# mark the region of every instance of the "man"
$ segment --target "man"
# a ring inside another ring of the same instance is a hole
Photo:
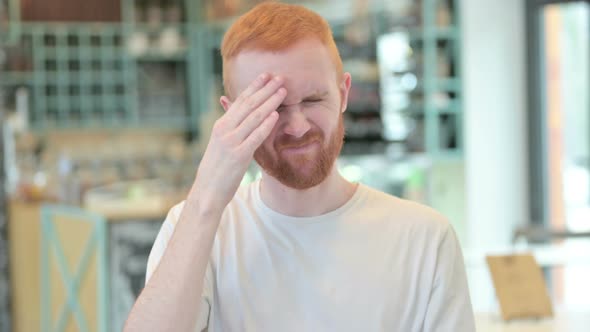
[[[214,125],[210,141],[199,167],[194,184],[185,201],[171,209],[154,244],[148,263],[146,286],[129,316],[126,331],[358,331],[475,331],[461,252],[454,233],[447,221],[432,209],[373,190],[361,184],[350,183],[339,174],[334,164],[342,146],[344,131],[342,114],[346,108],[351,81],[350,73],[345,73],[329,27],[323,18],[303,7],[272,2],[259,5],[237,20],[224,37],[222,51],[226,95],[220,101],[226,112]],[[245,187],[237,188],[252,157],[263,169],[262,180]]]

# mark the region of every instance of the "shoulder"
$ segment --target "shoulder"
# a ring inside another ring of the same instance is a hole
[[[184,200],[171,208],[168,213],[156,237],[149,255],[146,270],[146,284],[155,270],[165,251],[171,238],[181,213],[184,206]]]
[[[227,219],[237,214],[241,214],[252,210],[256,204],[256,193],[258,182],[253,182],[253,183],[241,185],[236,192],[233,198],[226,207],[222,216],[222,222]]]
[[[253,207],[253,192],[255,183],[240,186],[232,199],[223,211],[220,227],[228,221],[233,216],[238,212],[242,214],[244,210]],[[179,220],[186,201],[184,200],[171,207],[162,225],[160,232],[162,238],[167,240],[172,234]]]
[[[252,199],[252,190],[254,183],[246,185],[243,185],[239,187],[235,195],[228,205],[224,211],[224,215],[229,208],[230,209],[240,205],[251,203]],[[176,225],[179,219],[186,202],[184,199],[183,201],[179,202],[169,209],[168,213],[164,222],[163,227],[170,227],[174,228]]]
[[[443,236],[451,226],[448,220],[444,215],[427,205],[388,194],[361,184],[358,189],[363,191],[360,208],[366,214],[375,216],[386,223],[418,231],[419,230]]]
[[[176,204],[169,210],[165,220],[164,224],[168,223],[174,226],[176,225],[179,219],[186,202],[185,200],[182,201]]]

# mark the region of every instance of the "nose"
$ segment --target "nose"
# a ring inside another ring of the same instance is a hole
[[[281,114],[284,118],[283,132],[289,135],[294,137],[299,138],[303,136],[309,131],[311,127],[309,123],[305,114],[303,113],[298,105],[293,105],[285,109]]]

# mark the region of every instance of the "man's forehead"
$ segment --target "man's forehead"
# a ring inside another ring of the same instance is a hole
[[[226,63],[231,83],[236,92],[242,91],[257,77],[262,73],[268,73],[272,75],[279,75],[285,79],[285,87],[289,90],[296,90],[301,93],[310,93],[314,90],[321,89],[321,86],[313,86],[317,82],[323,82],[328,77],[334,75],[334,70],[333,65],[323,46],[311,45],[307,49],[303,43],[300,47],[290,49],[276,52],[267,51],[251,50],[244,51],[240,53]]]
[[[325,95],[329,89],[327,85],[328,82],[325,77],[312,75],[307,75],[302,71],[295,72],[277,71],[262,70],[258,71],[252,72],[247,75],[235,77],[233,82],[236,82],[236,92],[239,94],[249,86],[255,78],[259,77],[263,73],[268,73],[273,77],[280,76],[284,81],[283,85],[287,90],[287,95],[286,99],[297,98],[304,98],[312,96],[316,96]]]

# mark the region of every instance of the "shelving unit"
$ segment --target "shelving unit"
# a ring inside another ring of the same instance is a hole
[[[26,22],[13,22],[12,26],[18,26],[18,36],[11,47],[20,56],[17,64],[7,70],[0,78],[0,85],[10,90],[22,86],[29,88],[31,109],[29,120],[33,130],[39,132],[54,130],[88,128],[104,129],[138,127],[145,128],[182,130],[198,136],[199,95],[197,66],[198,59],[193,50],[198,49],[198,3],[186,0],[171,0],[184,15],[179,22],[148,25],[138,20],[135,11],[137,4],[148,3],[142,0],[124,0],[121,5],[124,20],[120,23]],[[144,38],[151,38],[142,50],[137,50]],[[170,51],[171,46],[178,48]]]
[[[377,46],[383,48],[380,55],[382,94],[394,94],[396,98],[385,99],[382,111],[384,118],[394,119],[389,123],[384,123],[386,139],[401,145],[407,153],[424,153],[435,159],[461,158],[463,146],[462,123],[462,85],[460,69],[460,29],[458,0],[423,0],[416,3],[419,7],[419,26],[399,26],[388,24],[386,14],[381,19],[383,32]],[[406,47],[409,55],[392,64],[388,54],[396,48]]]
[[[216,108],[212,98],[221,91],[219,44],[229,20],[203,23],[202,1],[170,0],[164,3],[166,9],[151,8],[153,3],[146,0],[123,0],[121,4],[122,22],[117,24],[63,23],[19,23],[21,51],[30,54],[29,63],[23,64],[25,70],[6,72],[0,79],[2,86],[27,86],[31,92],[31,122],[35,130],[96,127],[100,128],[137,127],[169,128],[188,131],[194,136],[198,134],[199,120],[202,114]],[[363,152],[363,142],[381,146],[380,152],[389,144],[402,144],[407,153],[422,153],[439,157],[461,156],[463,147],[462,122],[462,85],[460,69],[460,26],[457,0],[422,0],[414,3],[413,18],[404,20],[392,20],[387,10],[373,10],[367,20],[368,40],[362,45],[347,42],[346,31],[351,22],[330,22],[347,70],[353,72],[353,84],[347,115],[348,143],[359,143]],[[398,79],[409,73],[415,80],[413,88],[405,90],[406,106],[396,101],[393,111],[385,98],[391,91],[383,91],[384,73],[372,74],[380,66],[377,51],[379,38],[390,33],[403,34],[412,53],[407,59],[412,63],[405,72],[394,72]],[[390,126],[407,127],[405,135],[387,133]],[[172,37],[173,50],[165,48],[165,34]],[[440,24],[441,12],[447,22]],[[172,21],[164,19],[166,15],[175,17]]]
[[[70,128],[91,127],[104,125],[113,126],[136,122],[133,63],[124,50],[123,41],[120,26],[103,24],[95,26],[84,24],[23,24],[22,37],[25,44],[31,45],[32,65],[31,85],[32,91],[32,109],[30,120],[36,130],[43,130],[57,128]]]
[[[135,63],[138,80],[137,91],[139,99],[138,106],[140,119],[153,119],[158,124],[187,131],[193,135],[198,135],[200,96],[198,72],[198,57],[195,52],[199,44],[200,15],[198,7],[201,1],[173,0],[161,2],[162,7],[154,7],[154,3],[144,0],[122,0],[122,14],[125,33],[129,42],[128,49]]]

